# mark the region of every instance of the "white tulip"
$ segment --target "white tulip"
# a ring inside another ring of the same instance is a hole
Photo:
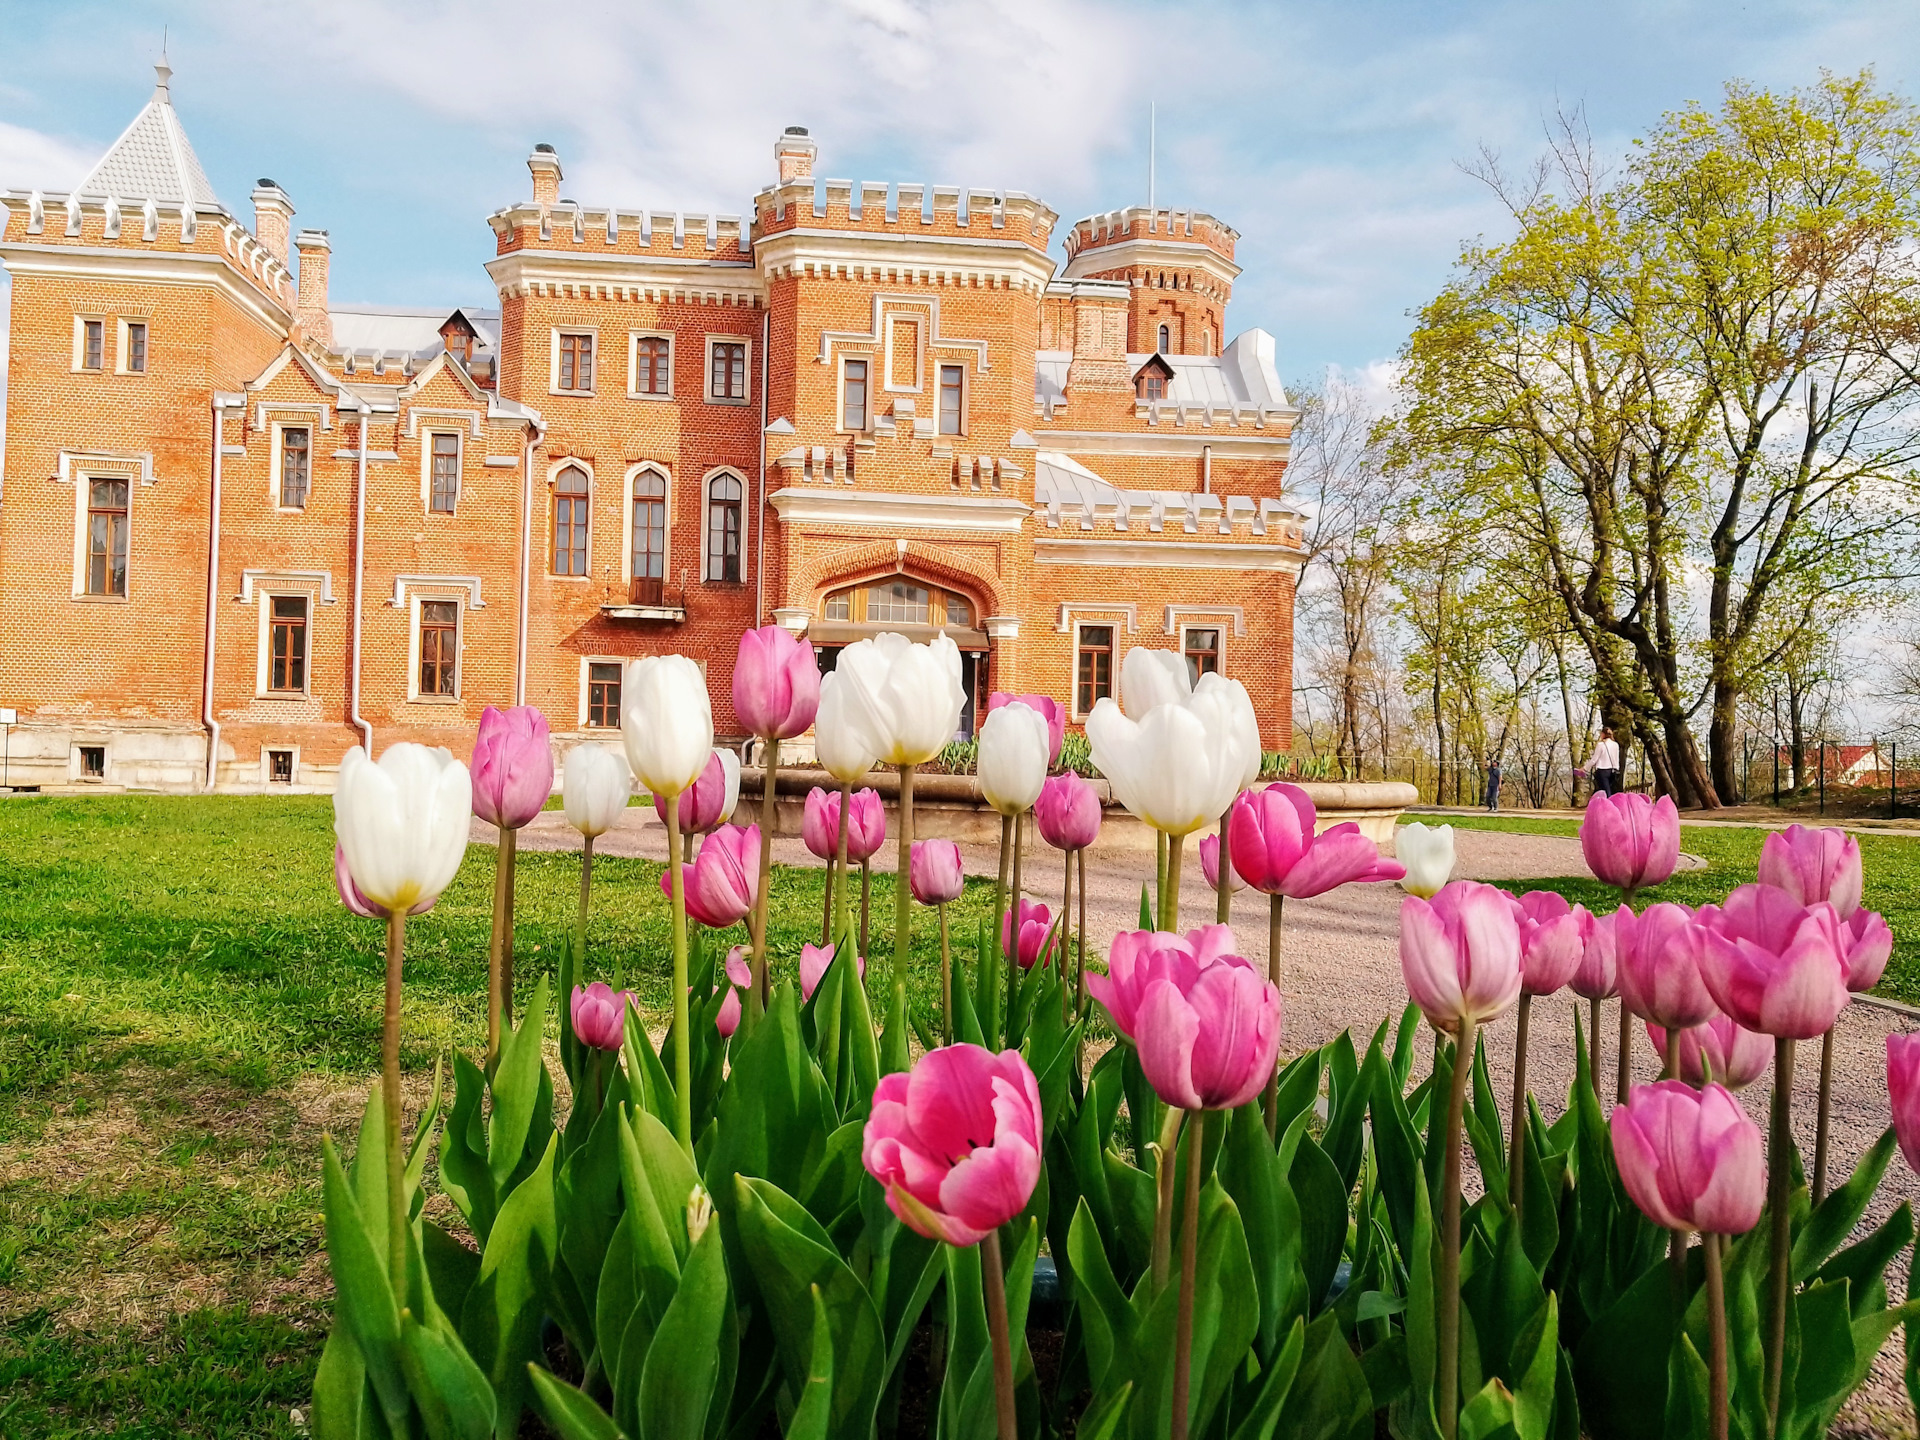
[[[1186,659],[1178,652],[1137,647],[1128,651],[1122,662],[1120,687],[1121,707],[1126,715],[1135,720],[1143,719],[1150,710],[1163,703],[1184,703],[1192,690]]]
[[[1136,722],[1109,698],[1098,701],[1086,725],[1093,761],[1125,808],[1152,827],[1172,836],[1184,836],[1219,818],[1237,794],[1244,763],[1236,748],[1236,724],[1231,703],[1221,690],[1211,689],[1188,699],[1187,703],[1161,703]]]
[[[720,758],[724,779],[724,796],[719,819],[715,825],[730,823],[738,803],[741,768],[739,757],[731,748],[715,747],[713,753]]]
[[[819,705],[815,721],[816,760],[842,785],[855,784],[866,776],[877,760],[861,727],[851,722],[847,714],[846,686],[836,672],[829,672],[822,679]]]
[[[1396,831],[1395,857],[1405,868],[1406,874],[1400,885],[1408,893],[1429,899],[1449,882],[1455,863],[1454,830],[1449,824],[1431,827],[1419,822],[1408,822]]]
[[[713,719],[705,678],[694,661],[682,655],[647,656],[635,662],[628,673],[622,728],[626,754],[636,778],[653,796],[675,797],[694,783],[705,768],[713,751]]]
[[[958,647],[943,631],[929,644],[915,644],[900,634],[886,633],[846,646],[839,655],[834,674],[843,677],[844,720],[859,729],[877,761],[898,766],[920,764],[933,758],[954,738],[965,701]]]
[[[1047,719],[1024,703],[1014,701],[990,712],[980,730],[976,770],[982,794],[989,805],[1003,816],[1016,816],[1032,808],[1044,782],[1051,755],[1051,741]]]
[[[1233,746],[1241,767],[1236,794],[1258,782],[1263,759],[1257,714],[1250,696],[1242,682],[1210,672],[1201,676],[1194,693],[1218,691],[1224,696],[1233,719]]]
[[[612,828],[626,808],[631,794],[631,776],[624,762],[602,746],[589,742],[576,745],[567,753],[563,768],[564,813],[569,824],[586,837],[597,836]]]
[[[374,764],[359,745],[349,750],[339,766],[334,797],[335,831],[355,885],[368,902],[385,910],[410,911],[438,897],[455,876],[466,851],[472,810],[472,788],[469,770],[444,748],[396,742]]]

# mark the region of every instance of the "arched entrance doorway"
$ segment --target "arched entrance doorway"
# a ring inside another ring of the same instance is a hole
[[[983,714],[991,680],[988,635],[980,626],[980,609],[974,597],[902,572],[834,589],[824,594],[808,630],[823,674],[831,671],[843,646],[885,632],[899,633],[916,642],[925,642],[944,630],[960,649],[965,700],[956,739],[972,739],[978,717]]]

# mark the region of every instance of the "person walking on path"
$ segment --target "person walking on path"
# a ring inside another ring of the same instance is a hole
[[[1610,728],[1603,727],[1587,767],[1591,775],[1594,792],[1611,796],[1621,793],[1622,768],[1621,752]]]
[[[1485,774],[1484,807],[1489,812],[1497,812],[1499,807],[1499,796],[1502,774],[1500,756],[1496,753],[1490,755]]]

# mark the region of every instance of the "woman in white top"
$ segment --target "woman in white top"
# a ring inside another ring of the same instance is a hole
[[[1621,792],[1622,766],[1621,753],[1610,729],[1603,727],[1588,764],[1594,794],[1616,795]]]

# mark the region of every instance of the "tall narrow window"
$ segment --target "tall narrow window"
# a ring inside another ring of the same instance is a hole
[[[963,434],[963,401],[964,369],[958,365],[940,365],[939,370],[939,434],[957,436]]]
[[[281,430],[280,479],[279,506],[288,509],[304,509],[310,492],[311,430],[305,427],[288,427]]]
[[[147,327],[146,323],[130,322],[125,326],[126,342],[125,369],[130,372],[143,373],[147,370]]]
[[[1220,656],[1220,630],[1213,628],[1189,628],[1183,634],[1183,649],[1188,667],[1190,683],[1197,683],[1202,674],[1218,672]]]
[[[308,602],[305,596],[272,596],[271,615],[269,690],[274,693],[303,694],[306,689],[308,649]]]
[[[129,515],[129,481],[122,479],[94,479],[89,482],[87,594],[124,597],[127,592],[127,570]]]
[[[564,576],[585,576],[588,572],[588,552],[589,484],[587,474],[577,466],[568,466],[561,471],[554,485],[554,508],[552,574]]]
[[[666,482],[658,472],[647,470],[637,475],[633,482],[632,511],[632,573],[638,603],[659,603],[659,591],[664,578],[666,499]]]
[[[588,726],[594,728],[618,728],[621,724],[622,665],[617,662],[590,662],[588,668]]]
[[[844,362],[843,397],[843,428],[850,430],[865,430],[868,425],[868,361],[861,359],[849,359]]]
[[[746,344],[738,342],[712,342],[710,353],[710,398],[717,400],[743,400],[747,399],[746,376]]]
[[[662,337],[643,337],[636,340],[634,392],[641,394],[664,395],[669,393],[670,376],[669,365],[669,341]]]
[[[431,440],[431,458],[429,508],[432,513],[451,514],[455,512],[459,489],[460,473],[460,436],[452,433],[433,433]]]
[[[562,391],[589,392],[593,389],[593,335],[581,333],[562,333],[559,337],[557,389]]]
[[[1076,646],[1076,712],[1083,715],[1090,713],[1099,699],[1112,694],[1113,627],[1087,625],[1078,627]]]
[[[83,342],[82,365],[84,369],[96,371],[103,369],[104,355],[104,322],[99,320],[88,320],[83,322]]]
[[[741,578],[742,485],[731,475],[719,475],[709,482],[705,579],[709,581],[738,582]]]
[[[418,693],[423,696],[451,696],[455,694],[458,624],[458,603],[454,601],[422,601],[420,609],[419,640],[420,663]]]
[[[1167,352],[1170,348],[1170,328],[1166,325],[1159,325],[1157,335],[1157,350],[1161,353]]]

